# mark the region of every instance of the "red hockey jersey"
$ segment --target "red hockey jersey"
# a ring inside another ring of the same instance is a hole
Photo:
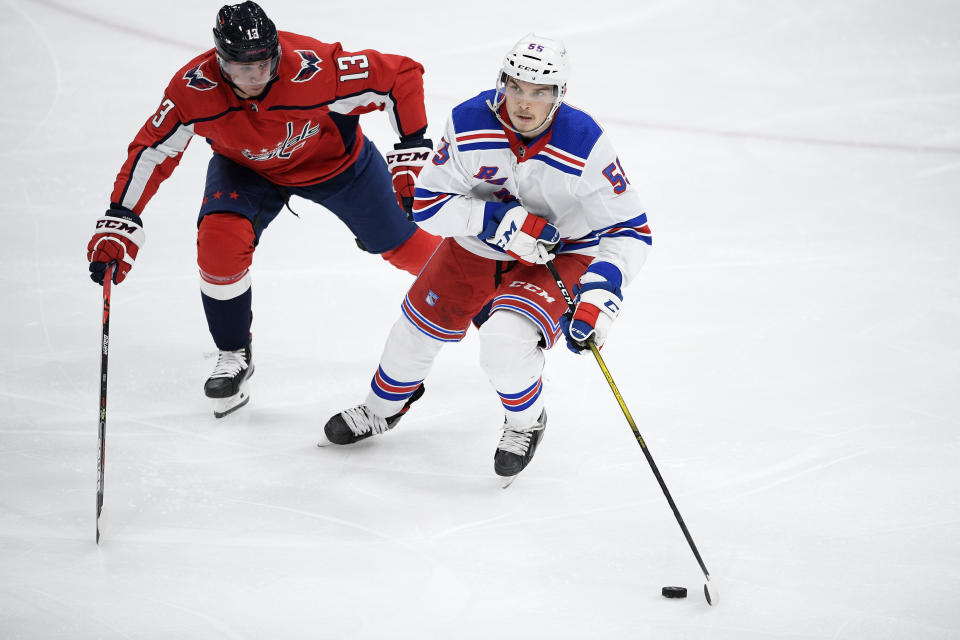
[[[116,179],[110,202],[140,213],[159,186],[174,170],[193,135],[206,138],[215,152],[253,170],[277,184],[285,186],[302,186],[326,180],[346,169],[360,154],[362,136],[358,115],[376,110],[386,111],[394,130],[402,137],[424,131],[427,125],[422,84],[423,66],[409,58],[370,50],[344,52],[339,43],[330,44],[289,32],[279,32],[281,56],[277,75],[258,98],[239,99],[222,75],[213,49],[193,59],[174,75],[155,114],[149,118],[128,148],[128,157]]]

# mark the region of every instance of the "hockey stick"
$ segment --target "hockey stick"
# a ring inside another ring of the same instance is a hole
[[[682,517],[640,432],[615,383],[594,341],[590,339],[586,343],[596,360],[642,450],[651,469],[656,478],[665,497],[706,579],[703,590],[708,604],[712,605],[717,599],[716,589],[709,586],[710,575]],[[571,316],[575,311],[575,304],[552,260],[548,260],[544,265],[550,270],[563,297],[569,308]]]
[[[100,518],[103,504],[104,486],[106,410],[107,398],[107,377],[109,346],[109,326],[111,283],[116,264],[112,262],[105,271],[103,283],[103,309],[101,353],[100,394],[100,405],[98,433],[99,437],[98,477],[96,507],[96,543],[99,544],[100,536]]]

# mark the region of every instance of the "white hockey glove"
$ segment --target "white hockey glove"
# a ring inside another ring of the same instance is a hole
[[[527,265],[544,264],[556,256],[551,252],[561,240],[558,229],[543,218],[529,213],[517,202],[505,203],[491,203],[486,204],[484,230],[477,236],[482,239],[491,241],[513,257]]]
[[[574,287],[575,299],[575,308],[572,314],[568,313],[561,317],[560,322],[569,350],[578,353],[588,348],[586,344],[591,338],[598,348],[603,345],[613,322],[619,314],[622,301],[621,285],[622,275],[619,269],[609,262],[599,261],[591,264],[581,278],[579,284]]]

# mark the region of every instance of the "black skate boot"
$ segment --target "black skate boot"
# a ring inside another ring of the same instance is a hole
[[[249,394],[247,390],[247,382],[254,372],[254,367],[250,342],[244,348],[233,351],[220,351],[216,366],[204,386],[205,395],[214,400],[214,414],[216,418],[221,418],[245,405],[249,400]]]
[[[530,463],[537,447],[543,436],[547,419],[545,409],[535,424],[527,429],[517,429],[504,424],[502,435],[494,457],[494,465],[496,474],[506,478],[511,478],[517,475]],[[509,486],[509,482],[503,486]]]
[[[399,412],[387,418],[383,418],[375,414],[364,404],[344,411],[334,415],[327,422],[324,429],[325,434],[330,443],[341,445],[351,444],[381,433],[393,428],[411,407],[425,392],[425,387],[422,383],[410,397]]]

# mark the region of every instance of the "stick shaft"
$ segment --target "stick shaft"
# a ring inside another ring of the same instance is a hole
[[[99,523],[103,505],[105,460],[106,420],[107,394],[107,381],[109,346],[109,325],[111,288],[113,273],[116,267],[112,264],[106,268],[103,283],[103,308],[101,348],[100,385],[98,437],[99,441],[99,452],[97,468],[98,475],[96,505],[96,542],[99,543],[100,535]]]
[[[622,411],[672,511],[682,531],[687,542],[707,580],[709,580],[709,573],[686,525],[639,430],[596,345],[593,340],[588,340],[587,344],[600,368]],[[553,276],[572,314],[575,310],[575,304],[560,275],[552,261],[547,261],[546,265]]]

